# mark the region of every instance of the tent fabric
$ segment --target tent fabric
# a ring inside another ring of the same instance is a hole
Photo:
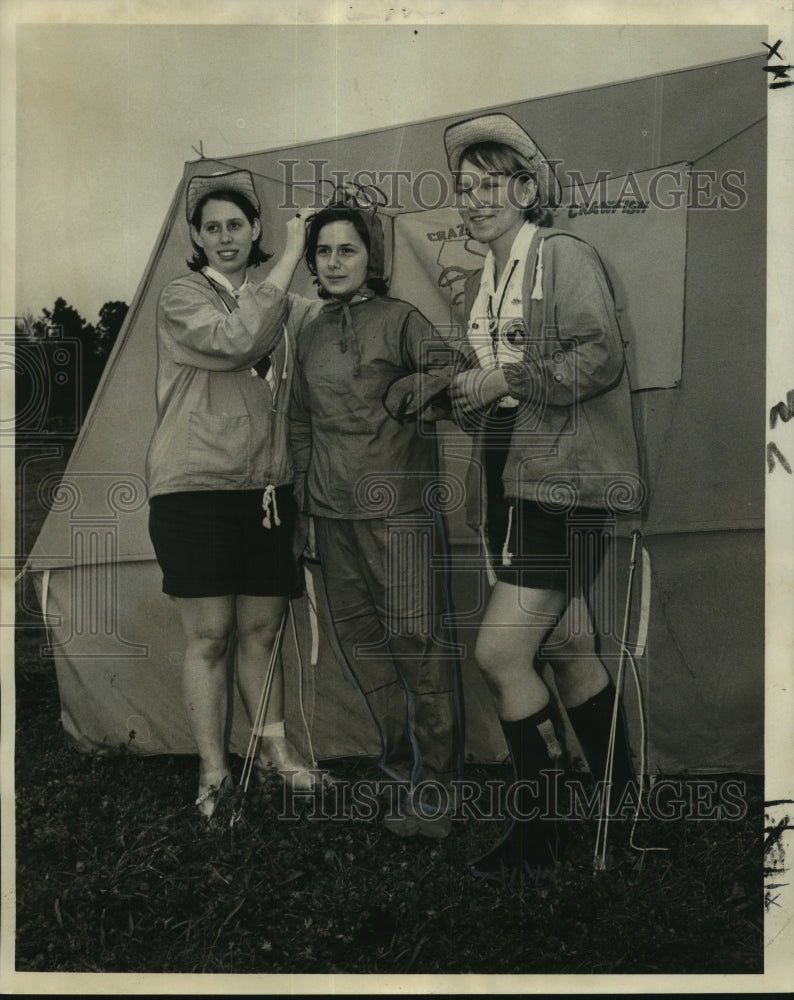
[[[674,164],[661,174],[653,169],[564,189],[563,204],[569,206],[554,224],[593,245],[606,266],[615,291],[617,311],[626,348],[632,390],[676,387],[681,378],[687,205],[679,193],[688,190],[689,164]],[[394,262],[390,291],[395,297],[409,299],[437,326],[465,327],[462,291],[467,275],[482,266],[486,248],[467,237],[458,212],[451,207],[429,211],[400,214],[394,221]]]
[[[689,204],[663,215],[638,252],[630,234],[650,221],[650,213],[593,213],[556,220],[597,243],[614,281],[636,372],[652,372],[632,396],[649,498],[640,523],[653,568],[648,644],[637,664],[647,716],[647,762],[654,771],[760,770],[763,759],[763,476],[765,285],[765,88],[758,57],[489,108],[511,114],[558,160],[561,173],[590,185],[606,169],[612,190],[626,176],[682,165],[690,171]],[[160,593],[160,578],[148,536],[143,463],[154,422],[155,310],[160,288],[184,271],[189,242],[182,204],[189,177],[229,165],[252,170],[262,204],[266,247],[279,253],[286,219],[314,199],[318,174],[367,172],[388,194],[394,290],[412,299],[404,229],[434,221],[420,202],[425,190],[409,178],[447,175],[442,139],[444,126],[475,112],[228,159],[189,161],[62,481],[49,497],[50,512],[27,563],[40,591],[46,580],[49,626],[66,730],[86,750],[125,747],[139,753],[193,752],[179,692],[180,629],[169,600]],[[299,655],[289,628],[284,646],[289,731],[322,757],[376,753],[374,726],[328,640],[318,599],[316,632],[308,596],[294,603]],[[452,529],[455,606],[464,654],[467,759],[500,760],[506,750],[471,650],[484,591],[470,537]],[[691,203],[694,183],[723,194],[725,174],[741,178],[741,205],[700,207]],[[612,608],[620,607],[629,538],[616,538]],[[465,479],[466,449],[452,449],[445,467]],[[639,718],[628,689],[626,697],[634,744],[639,742]],[[309,272],[300,273],[293,288],[304,295],[315,295]],[[235,702],[233,745],[244,748],[240,710]],[[609,666],[614,671],[620,654],[612,633]],[[454,218],[447,202],[436,209]]]

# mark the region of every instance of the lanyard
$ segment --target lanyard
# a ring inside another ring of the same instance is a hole
[[[492,351],[495,359],[498,352],[499,330],[499,320],[501,316],[501,310],[515,270],[518,265],[519,261],[515,258],[511,263],[510,269],[503,282],[503,289],[500,298],[496,314],[493,313],[493,296],[489,294],[487,302],[486,311],[488,323],[488,327],[492,343]]]

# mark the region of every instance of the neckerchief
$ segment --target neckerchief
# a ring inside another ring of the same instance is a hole
[[[495,257],[490,249],[484,263],[479,290],[470,313],[467,338],[475,350],[480,366],[486,369],[524,360],[528,333],[524,319],[523,284],[529,249],[537,229],[536,224],[525,222],[515,236],[507,263],[498,284],[495,288]],[[516,407],[519,401],[509,395],[499,401],[499,407]],[[539,266],[531,298],[541,298]]]
[[[360,290],[343,297],[330,299],[323,307],[324,312],[331,314],[335,312],[339,312],[339,336],[338,345],[341,353],[346,353],[349,348],[352,352],[354,377],[361,374],[361,350],[350,307],[353,304],[373,298],[375,292],[363,286]]]

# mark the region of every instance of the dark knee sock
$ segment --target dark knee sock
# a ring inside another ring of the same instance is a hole
[[[607,753],[615,695],[614,685],[610,680],[604,689],[581,705],[566,710],[595,782],[605,780]],[[612,768],[612,782],[610,796],[610,810],[614,812],[630,784],[636,781],[628,736],[628,731],[622,702],[619,698]]]
[[[531,716],[514,722],[502,721],[502,727],[512,760],[515,782],[534,782],[536,786],[516,785],[506,800],[512,814],[508,830],[486,854],[472,862],[475,869],[482,872],[497,871],[501,868],[531,870],[553,864],[560,856],[560,824],[556,821],[559,777],[559,757],[551,755],[548,743],[542,732],[550,733],[553,740],[551,750],[555,750],[556,738],[553,733],[549,709],[547,707]],[[539,815],[531,815],[535,809]]]

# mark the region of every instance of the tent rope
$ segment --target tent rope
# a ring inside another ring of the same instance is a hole
[[[739,130],[713,147],[705,153],[702,154],[695,160],[691,163],[695,164],[708,157],[723,146],[732,141],[751,129],[755,127],[762,122],[767,120],[768,115],[763,115],[750,124]]]
[[[318,182],[300,181],[288,181],[283,178],[276,178],[247,166],[246,169],[255,176],[290,189],[303,188],[312,189],[319,196],[323,185],[333,182],[328,179],[322,179]],[[768,115],[763,115],[726,138],[710,149],[693,160],[680,162],[688,162],[694,165],[710,156],[724,145],[729,143],[767,119]],[[215,163],[235,170],[240,169],[240,165],[219,157],[206,157],[203,152],[203,143],[200,143],[200,150],[193,149],[198,152],[202,160]],[[379,210],[382,215],[396,217],[403,213],[391,212],[384,206],[380,206]],[[655,167],[662,166],[656,163]]]
[[[642,537],[640,530],[632,532],[632,546],[629,565],[629,573],[623,627],[620,643],[620,657],[615,687],[612,716],[608,740],[602,804],[598,820],[593,859],[594,872],[603,871],[606,867],[610,799],[619,702],[623,685],[625,662],[626,657],[631,664],[637,699],[641,732],[640,747],[641,755],[637,799],[629,839],[630,846],[638,852],[667,851],[666,847],[640,847],[634,843],[634,834],[641,806],[644,787],[646,729],[644,703],[637,665],[628,644],[628,635],[637,547]],[[641,646],[644,650],[647,623],[645,587],[650,583],[650,560],[644,543],[642,547],[643,563],[643,609],[639,631],[643,633]]]
[[[317,765],[312,742],[310,728],[305,712],[304,701],[304,670],[293,604],[290,599],[283,614],[271,653],[250,734],[241,775],[239,801],[229,824],[233,826],[241,817],[244,798],[248,790],[267,712],[277,660],[280,653],[287,617],[290,617],[298,664],[300,712],[306,734],[312,768],[316,769]]]
[[[246,165],[246,169],[254,176],[283,187],[292,189],[301,188],[312,190],[320,198],[323,186],[335,183],[326,177],[314,182],[306,181],[288,181],[282,178],[276,178]],[[234,163],[222,158],[210,157],[204,157],[206,161],[227,167],[232,170],[241,170],[239,163]],[[385,207],[385,203],[377,200],[379,214],[391,217],[397,217],[401,212],[391,212]],[[375,188],[379,196],[385,200],[386,195],[372,184],[363,187]],[[373,201],[368,201],[364,204],[357,207],[368,208],[374,207]],[[342,186],[335,185],[336,189]]]
[[[317,763],[313,747],[310,727],[306,716],[304,698],[303,680],[304,680],[303,662],[297,630],[296,618],[292,601],[290,601],[289,608],[292,627],[292,631],[298,662],[299,684],[299,698],[300,710],[309,749],[309,755],[313,769],[317,767]]]
[[[285,608],[271,652],[254,719],[252,725],[242,771],[240,783],[243,796],[247,793],[264,722],[271,692],[276,663],[279,653],[287,615],[289,608]]]

